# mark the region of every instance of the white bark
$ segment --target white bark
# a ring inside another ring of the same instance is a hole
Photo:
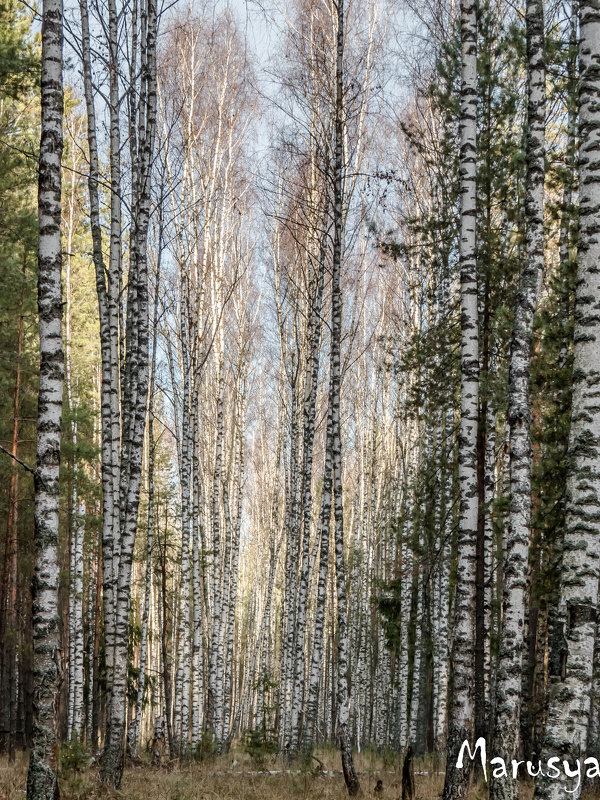
[[[460,146],[461,197],[459,250],[461,289],[461,413],[458,460],[459,464],[460,509],[453,651],[453,695],[449,707],[447,765],[443,796],[444,800],[459,800],[466,795],[470,769],[456,770],[455,766],[459,748],[465,739],[471,740],[474,721],[473,688],[474,680],[474,639],[476,544],[478,519],[477,462],[478,385],[479,361],[476,244],[476,126],[477,102],[477,0],[461,0],[461,33],[462,55],[461,83]]]
[[[35,499],[34,514],[35,526],[34,535],[35,555],[32,591],[33,667],[33,717],[32,744],[27,781],[27,800],[55,800],[58,796],[58,763],[57,712],[62,669],[59,624],[59,564],[58,559],[60,446],[64,373],[62,331],[61,246],[61,159],[63,143],[63,84],[62,79],[63,11],[62,0],[44,0],[42,7],[41,122],[38,188],[38,300],[40,347],[40,375],[38,407],[36,472],[34,478]]]
[[[600,260],[600,240],[598,236],[598,208],[600,204],[600,113],[598,71],[598,54],[600,50],[600,19],[597,2],[582,2],[579,8],[580,36],[580,142],[579,146],[580,184],[579,233],[574,338],[573,395],[568,454],[569,470],[567,489],[567,503],[560,599],[564,630],[550,640],[549,708],[542,757],[557,756],[572,761],[586,754],[597,617],[600,552],[597,529],[600,500],[600,407],[598,403],[600,376],[598,369],[600,362],[600,281],[597,266]],[[535,797],[551,800],[564,796],[566,788],[575,799],[581,795],[581,784],[577,790],[573,781],[565,778],[552,781],[547,778],[536,781]]]
[[[108,558],[112,558],[112,575],[107,575],[105,582],[112,578],[114,621],[113,664],[108,657],[111,641],[106,641],[110,691],[105,745],[100,772],[101,779],[118,789],[122,779],[127,705],[127,672],[132,559],[137,530],[143,446],[146,420],[149,373],[148,355],[149,323],[147,239],[151,205],[151,179],[157,108],[156,72],[157,8],[154,0],[144,2],[140,47],[139,86],[136,92],[137,104],[130,108],[138,134],[132,191],[135,199],[132,209],[127,300],[126,349],[121,382],[121,422],[119,547],[114,546]],[[116,226],[116,217],[120,217],[120,198],[113,196],[114,229],[111,236],[117,252],[113,253],[116,267],[121,248],[120,225]],[[109,0],[109,16],[110,42],[116,64],[116,34],[117,18],[113,0]],[[118,123],[111,115],[111,165],[118,175],[120,168],[120,151],[115,155],[113,138],[118,135]],[[112,96],[111,80],[111,113],[117,101]],[[105,613],[112,613],[105,599]]]
[[[511,498],[504,564],[504,587],[502,624],[495,701],[495,749],[507,762],[518,757],[519,746],[522,674],[525,643],[529,540],[531,533],[531,414],[529,394],[529,383],[533,330],[533,320],[542,277],[544,258],[544,140],[546,107],[545,98],[544,25],[543,4],[540,0],[528,0],[526,8],[528,73],[527,162],[525,211],[526,215],[526,258],[517,299],[511,345],[509,377],[508,419],[510,443],[510,482]],[[515,781],[496,780],[492,777],[489,793],[493,800],[517,800],[518,787]]]

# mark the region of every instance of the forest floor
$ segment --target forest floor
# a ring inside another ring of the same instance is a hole
[[[316,752],[325,772],[313,761],[319,772],[296,769],[270,759],[261,764],[254,761],[241,749],[235,749],[226,756],[200,763],[184,764],[175,763],[156,768],[142,762],[126,766],[120,792],[112,791],[98,782],[95,766],[82,769],[66,768],[61,772],[61,800],[284,800],[291,797],[300,800],[341,800],[348,797],[340,768],[339,753],[332,749]],[[355,754],[355,765],[358,771],[363,797],[375,797],[381,800],[395,800],[401,797],[401,769],[391,758],[381,758],[370,752]],[[15,764],[9,764],[6,757],[0,758],[0,800],[23,800],[25,793],[28,755],[18,752]],[[416,800],[436,800],[442,795],[443,775],[435,763],[417,761],[415,765]],[[374,793],[379,778],[382,782],[382,793]]]

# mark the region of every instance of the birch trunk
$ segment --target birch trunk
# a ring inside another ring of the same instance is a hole
[[[148,629],[150,613],[150,603],[152,588],[152,565],[154,522],[154,403],[154,396],[156,363],[158,315],[158,290],[160,278],[160,261],[156,273],[156,291],[154,301],[153,326],[153,337],[149,393],[148,398],[148,422],[147,426],[148,440],[148,464],[147,468],[148,494],[148,508],[146,554],[146,569],[144,591],[144,601],[140,645],[139,668],[135,717],[128,732],[129,740],[129,748],[132,758],[136,760],[140,733],[140,726],[145,690],[148,635]]]
[[[525,211],[526,217],[526,260],[517,297],[510,352],[508,414],[510,453],[510,506],[504,566],[503,612],[495,700],[495,751],[508,762],[518,757],[519,743],[523,660],[525,644],[529,541],[531,533],[531,416],[529,384],[534,317],[544,264],[544,207],[545,97],[544,20],[542,0],[526,0],[526,19],[528,72],[527,158]],[[491,778],[490,797],[494,800],[516,800],[518,793],[517,782]]]
[[[59,753],[57,712],[62,672],[61,642],[59,626],[59,564],[58,559],[60,446],[64,373],[62,332],[61,247],[61,158],[63,146],[63,0],[44,0],[42,7],[41,126],[38,187],[38,300],[40,347],[40,377],[38,401],[37,454],[35,477],[34,534],[35,556],[32,590],[33,662],[33,719],[32,742],[27,781],[27,800],[58,800],[60,794],[58,781]]]
[[[418,723],[421,698],[420,695],[421,657],[422,659],[421,646],[423,619],[423,594],[422,569],[417,562],[416,569],[416,574],[414,578],[414,583],[417,596],[416,616],[414,621],[415,633],[414,653],[412,673],[411,690],[410,721],[408,742],[414,749],[417,741]]]
[[[201,739],[201,729],[203,714],[203,694],[204,690],[203,669],[202,622],[202,599],[200,569],[200,561],[202,554],[198,535],[194,531],[193,542],[192,565],[193,596],[194,600],[193,619],[192,666],[192,705],[191,712],[192,722],[191,741],[192,751],[196,748]]]
[[[338,726],[343,772],[347,789],[351,797],[359,793],[360,785],[354,768],[349,723],[350,701],[348,651],[347,606],[344,553],[342,467],[340,407],[341,371],[342,288],[341,281],[344,224],[343,205],[344,177],[343,157],[344,139],[344,90],[343,86],[344,26],[344,0],[336,0],[337,18],[336,87],[335,106],[335,149],[333,179],[334,202],[333,215],[334,228],[331,291],[332,295],[331,327],[330,400],[332,420],[332,449],[335,540],[335,563],[337,606],[338,669],[337,676]]]
[[[190,551],[192,520],[191,511],[191,451],[193,447],[190,414],[193,392],[190,382],[192,371],[189,359],[187,336],[188,324],[187,314],[182,310],[181,330],[182,342],[183,384],[180,473],[181,509],[181,570],[179,592],[178,662],[175,690],[176,715],[174,729],[180,757],[185,754],[188,738],[190,684],[191,678],[190,605]],[[189,302],[189,296],[180,301],[184,308]]]
[[[216,684],[217,688],[216,696],[218,713],[216,717],[215,728],[215,735],[219,752],[221,752],[225,738],[225,698],[226,694],[225,683],[226,668],[224,663],[227,656],[226,643],[227,620],[229,616],[231,580],[231,562],[233,539],[233,527],[229,499],[229,484],[228,477],[226,474],[222,483],[222,493],[224,517],[225,539],[224,557],[222,562],[223,574],[223,590],[220,616],[218,630],[218,639],[221,652],[220,657],[217,662]]]
[[[557,756],[572,761],[586,754],[595,646],[600,554],[597,531],[598,509],[600,502],[600,408],[598,401],[600,378],[598,367],[600,360],[600,278],[597,267],[600,257],[597,216],[600,203],[600,113],[598,71],[598,53],[600,49],[600,19],[596,2],[582,2],[579,7],[580,39],[580,88],[579,92],[580,134],[579,152],[580,178],[579,231],[574,335],[573,398],[568,453],[567,505],[560,599],[562,622],[562,645],[559,651],[556,642],[551,643],[549,659],[557,666],[549,671],[548,714],[542,757]],[[581,793],[581,784],[577,789],[572,779],[549,780],[547,776],[536,781],[535,797],[553,800],[564,796],[565,789],[577,800]]]
[[[309,320],[307,338],[308,347],[303,410],[302,508],[302,555],[296,630],[296,657],[294,671],[294,684],[291,723],[291,740],[293,749],[300,749],[300,716],[304,700],[306,648],[305,644],[306,636],[305,632],[308,600],[311,582],[311,575],[309,553],[312,505],[312,481],[316,407],[319,371],[321,335],[321,321],[323,290],[327,244],[328,204],[326,200],[323,218],[323,229],[320,239],[318,269],[315,282],[314,296],[310,297]]]
[[[96,661],[95,657],[96,639],[96,589],[98,566],[95,539],[93,535],[88,552],[88,591],[87,614],[88,645],[87,658],[87,692],[86,715],[86,745],[91,748],[95,746],[94,737],[95,724],[94,716],[96,688],[95,681],[95,667]]]
[[[132,558],[137,529],[143,447],[147,407],[148,379],[148,346],[149,328],[147,238],[151,204],[151,177],[156,121],[156,56],[157,12],[155,0],[147,0],[145,7],[146,20],[141,44],[139,105],[136,111],[136,125],[139,132],[136,167],[135,206],[133,210],[128,294],[127,333],[127,347],[124,384],[122,388],[123,424],[120,485],[122,493],[120,512],[120,544],[116,585],[114,657],[105,746],[100,773],[101,779],[119,789],[124,763],[124,743],[127,703],[127,672]]]
[[[119,307],[122,281],[121,171],[120,158],[121,143],[120,134],[120,104],[118,80],[119,71],[118,48],[118,22],[116,4],[113,0],[108,1],[109,58],[110,172],[110,217],[109,262],[107,277],[107,313],[108,341],[105,346],[108,351],[108,438],[108,460],[103,462],[103,468],[108,474],[107,520],[103,523],[103,593],[105,642],[107,673],[107,691],[110,702],[114,664],[114,656],[116,629],[116,609],[117,577],[121,536],[119,528],[121,498],[119,488],[119,451],[121,436],[121,414],[119,393],[120,375]]]
[[[439,604],[438,654],[439,662],[436,719],[436,748],[440,753],[444,748],[446,741],[449,675],[450,671],[449,656],[449,639],[450,583],[452,524],[452,504],[451,479],[452,449],[448,442],[452,419],[452,409],[446,406],[443,417],[442,436],[442,466],[442,482],[440,510],[440,537]]]
[[[292,721],[293,679],[294,655],[297,600],[297,564],[299,540],[298,533],[298,480],[299,476],[298,463],[298,441],[299,437],[298,412],[298,394],[299,390],[298,367],[299,355],[295,354],[292,360],[292,398],[290,411],[291,421],[289,473],[289,487],[286,498],[286,529],[287,533],[286,550],[284,610],[281,674],[280,712],[281,716],[280,733],[280,748],[287,753],[292,749],[291,728]]]
[[[333,441],[332,412],[331,407],[328,412],[327,423],[325,466],[323,482],[319,528],[320,554],[314,630],[314,638],[306,707],[305,723],[303,733],[303,748],[308,751],[315,743],[318,714],[319,690],[323,668],[323,654],[329,560],[329,548],[331,532],[332,488],[332,453]]]
[[[477,96],[477,0],[461,0],[461,35],[462,57],[461,81],[460,148],[461,195],[459,256],[461,288],[461,416],[458,448],[460,503],[457,580],[455,592],[455,619],[452,655],[454,668],[452,697],[449,709],[446,773],[442,800],[459,800],[466,795],[470,776],[468,767],[460,771],[455,768],[459,748],[465,739],[471,740],[474,722],[473,692],[474,676],[474,636],[476,545],[478,521],[477,448],[479,348],[478,341],[478,304],[476,251],[476,138]]]
[[[212,519],[213,594],[209,681],[208,685],[207,712],[207,730],[216,737],[219,729],[219,719],[222,715],[222,709],[223,687],[218,678],[219,666],[222,650],[222,643],[220,639],[222,595],[222,565],[221,542],[220,507],[219,501],[221,482],[223,435],[223,404],[224,382],[223,369],[219,358],[219,370],[217,408],[217,426],[215,450],[215,464],[213,476],[211,521]]]
[[[409,744],[408,724],[409,720],[408,707],[409,655],[408,651],[409,647],[408,635],[411,604],[411,591],[409,587],[412,580],[413,568],[413,556],[409,536],[404,532],[401,543],[401,562],[402,568],[401,591],[401,618],[400,651],[398,668],[399,674],[398,678],[400,698],[398,711],[399,717],[399,742],[402,750]],[[409,515],[413,512],[409,511]]]
[[[238,423],[240,427],[237,460],[237,503],[235,524],[233,526],[233,534],[229,599],[226,636],[227,654],[225,677],[224,722],[224,737],[227,743],[227,749],[231,740],[230,727],[232,720],[232,701],[234,696],[232,676],[235,656],[234,649],[235,630],[238,582],[239,578],[239,563],[243,508],[244,470],[244,446],[245,422],[244,399],[240,402],[241,408]]]
[[[207,620],[209,616],[207,579],[203,561],[206,549],[204,545],[204,530],[203,493],[201,489],[202,478],[198,453],[198,409],[195,402],[192,407],[192,473],[193,495],[193,525],[192,529],[193,543],[192,563],[193,613],[192,668],[192,706],[191,710],[192,722],[191,743],[193,751],[201,740],[201,728],[204,711],[204,657],[202,632],[203,628],[203,602]]]
[[[100,213],[99,187],[99,165],[95,110],[92,79],[89,16],[87,0],[79,0],[81,22],[83,75],[87,117],[87,132],[89,156],[89,168],[88,183],[92,248],[99,312],[101,352],[101,410],[102,432],[101,467],[102,493],[102,568],[104,628],[107,670],[107,688],[110,692],[114,636],[113,550],[118,516],[117,467],[116,462],[118,441],[120,437],[118,399],[118,336],[116,272],[113,236],[111,242],[110,270],[106,271],[104,262]],[[112,140],[113,149],[118,145]]]
[[[76,477],[75,473],[72,497],[73,515],[71,548],[69,614],[69,697],[68,741],[75,739],[81,741],[83,732],[83,693],[84,675],[83,610],[83,558],[85,505],[77,500]]]

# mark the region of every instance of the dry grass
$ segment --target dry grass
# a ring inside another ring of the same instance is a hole
[[[127,765],[120,792],[115,792],[99,782],[93,766],[80,772],[67,769],[61,776],[61,800],[288,800],[344,800],[348,797],[340,769],[339,754],[333,747],[319,750],[316,755],[327,771],[326,775],[290,768],[276,760],[268,760],[262,772],[241,748],[236,748],[226,756],[202,763],[180,764],[176,761],[155,769],[145,763]],[[387,759],[368,751],[355,755],[355,764],[359,773],[363,798],[379,798],[383,800],[399,800],[401,796],[401,773],[391,754]],[[0,758],[0,800],[25,800],[25,794],[28,753],[18,753],[16,764],[9,764],[6,757]],[[429,758],[415,762],[416,800],[439,800],[444,786],[439,764]],[[487,800],[488,792],[485,783],[471,788],[468,800]],[[533,800],[533,781],[520,784],[520,800]],[[599,787],[590,787],[584,793],[585,800],[600,800]],[[379,777],[383,782],[383,795],[375,795],[373,790]]]
[[[247,754],[238,749],[228,755],[206,763],[182,765],[170,764],[158,769],[145,764],[127,766],[120,792],[112,791],[98,782],[96,771],[92,768],[79,772],[68,770],[61,777],[61,795],[64,800],[283,800],[288,797],[303,800],[340,800],[347,798],[337,752],[332,749],[321,750],[316,754],[326,770],[335,772],[326,775],[291,769],[277,761],[269,761],[264,768],[276,773],[260,772]],[[383,759],[370,752],[363,752],[355,758],[364,797],[374,797],[373,790],[379,777],[383,782],[382,800],[395,800],[401,796],[401,780],[399,771],[389,758]],[[0,800],[24,800],[26,783],[27,755],[19,753],[15,764],[9,764],[6,758],[0,759]],[[417,775],[416,780],[417,800],[437,800],[441,794],[444,776],[437,774]],[[418,763],[415,770],[431,770],[436,766],[430,763]]]

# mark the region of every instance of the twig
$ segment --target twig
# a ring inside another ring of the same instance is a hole
[[[9,456],[29,472],[35,476],[37,474],[36,470],[20,459],[6,448],[0,444],[0,450]]]

